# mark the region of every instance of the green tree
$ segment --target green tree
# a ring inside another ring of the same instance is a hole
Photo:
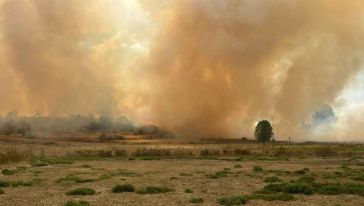
[[[261,142],[265,143],[265,142],[270,140],[273,136],[273,129],[271,123],[267,120],[260,120],[255,129],[255,133],[254,134],[256,139]]]

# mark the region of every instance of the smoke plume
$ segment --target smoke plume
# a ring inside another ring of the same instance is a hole
[[[299,0],[207,0],[163,1],[159,4],[144,0],[136,1],[122,1],[110,0],[86,2],[81,0],[50,1],[46,0],[11,0],[1,2],[0,45],[1,65],[0,88],[0,111],[17,110],[24,113],[39,111],[53,115],[101,113],[130,116],[135,119],[151,122],[168,129],[183,137],[235,137],[244,135],[251,136],[255,122],[261,119],[269,119],[272,123],[278,138],[293,136],[307,139],[310,134],[304,129],[314,114],[323,105],[335,106],[337,98],[355,75],[360,71],[363,57],[364,18],[364,3],[359,0],[344,1],[336,0],[305,1]],[[348,125],[346,121],[336,128]],[[346,135],[335,130],[335,134]],[[336,135],[329,132],[325,136]]]

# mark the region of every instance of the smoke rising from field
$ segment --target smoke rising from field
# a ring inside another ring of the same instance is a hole
[[[314,113],[323,105],[336,105],[336,99],[351,80],[360,70],[364,47],[363,2],[358,0],[344,1],[334,0],[330,1],[272,0],[259,1],[253,0],[208,0],[162,1],[159,5],[146,0],[132,1],[138,11],[128,13],[125,1],[108,0],[87,2],[79,0],[51,1],[42,0],[20,0],[16,1],[3,1],[1,5],[0,42],[1,65],[0,88],[0,111],[16,110],[26,113],[37,111],[55,115],[86,113],[125,115],[157,124],[185,137],[209,136],[213,137],[251,135],[254,122],[263,118],[272,120],[278,136],[291,136],[306,137],[310,134],[303,129]]]

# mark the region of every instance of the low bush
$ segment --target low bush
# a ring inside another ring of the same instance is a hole
[[[70,191],[66,192],[66,195],[91,195],[95,194],[95,191],[93,189],[87,188],[76,188],[78,189],[74,189]]]
[[[296,179],[296,182],[301,182],[312,183],[316,180],[315,179],[314,177],[305,175],[305,176],[300,177],[297,181]]]
[[[218,179],[223,177],[227,177],[229,174],[233,174],[229,171],[225,170],[221,171],[219,171],[214,174],[208,174],[204,175],[208,178],[213,179]]]
[[[188,173],[180,173],[180,176],[194,176],[192,174]]]
[[[3,175],[12,175],[16,173],[16,170],[3,169],[2,172]]]
[[[114,151],[114,156],[117,157],[126,157],[127,155],[127,154],[126,150],[119,149]]]
[[[33,186],[34,182],[35,181],[24,182],[26,181],[17,181],[15,182],[11,182],[11,186],[14,187],[23,186],[28,187]]]
[[[11,184],[11,182],[5,181],[0,180],[0,187],[9,187]]]
[[[235,149],[234,152],[235,155],[239,156],[250,155],[251,153],[251,151],[247,149]]]
[[[137,193],[142,194],[154,194],[165,193],[173,191],[173,189],[167,187],[161,186],[149,186],[147,187],[142,190],[137,191]]]
[[[304,169],[294,171],[295,174],[305,174],[309,172],[309,169],[308,168],[304,168]]]
[[[292,194],[303,194],[308,195],[313,194],[314,190],[312,186],[312,185],[305,183],[283,183],[281,184],[270,184],[266,185],[260,193],[267,193],[265,194],[274,193],[278,193],[280,192]]]
[[[337,156],[338,154],[338,152],[337,148],[333,147],[325,146],[320,146],[313,149],[314,156],[315,155],[324,157],[333,156]]]
[[[60,178],[54,182],[58,183],[67,182],[81,183],[92,182],[97,181],[94,179],[83,179],[77,176],[72,175],[68,175],[68,176],[61,178]]]
[[[184,190],[186,194],[187,193],[193,193],[193,190],[189,188],[188,188]]]
[[[123,184],[121,185],[115,185],[117,186],[113,187],[112,192],[115,193],[130,192],[134,192],[135,190],[134,186],[130,184]]]
[[[291,183],[273,184],[269,184],[264,187],[263,190],[256,192],[259,194],[270,194],[279,193],[300,194],[310,195],[316,193],[328,195],[350,194],[364,196],[364,184],[356,184],[324,183],[320,183],[308,182],[312,180],[310,178],[309,181],[303,182],[305,181],[298,181]]]
[[[253,169],[254,172],[259,172],[263,171],[263,168],[259,166],[254,166]]]
[[[259,199],[267,201],[290,201],[294,200],[294,196],[290,194],[284,193],[275,193],[271,194],[255,194],[247,196],[248,199],[251,200]]]
[[[328,195],[350,194],[361,195],[359,196],[364,196],[364,185],[362,184],[340,184],[326,183],[324,184],[315,184],[318,193]]]
[[[89,203],[85,201],[77,201],[79,202],[73,201],[69,201],[65,204],[63,205],[66,206],[90,206],[90,203]]]
[[[219,197],[218,202],[221,206],[222,205],[226,206],[239,205],[245,204],[247,202],[247,198],[243,196],[234,196],[230,197],[226,197],[220,198]]]
[[[42,155],[40,156],[33,156],[30,161],[30,164],[34,167],[46,166],[52,164],[72,164],[74,163],[73,158],[68,156],[56,157],[46,157]]]
[[[147,157],[145,156],[154,157],[166,157],[171,156],[171,151],[168,149],[150,148],[145,148],[141,149],[137,149],[134,153],[132,153],[133,156],[142,157]]]
[[[204,201],[204,199],[199,197],[194,197],[190,199],[189,198],[189,203],[203,203]]]
[[[19,162],[25,159],[26,159],[27,154],[18,150],[17,148],[9,148],[4,151],[5,152],[0,152],[0,164],[2,164],[12,162]]]
[[[308,184],[304,183],[292,183],[285,185],[283,192],[286,192],[292,194],[302,194],[309,195],[313,194],[314,190],[312,186]]]
[[[112,142],[116,141],[125,140],[125,137],[124,137],[120,135],[112,135],[102,134],[98,137],[100,143],[101,142]]]
[[[1,188],[0,190],[0,194],[4,194],[4,192]]]
[[[200,152],[200,156],[206,157],[207,156],[219,156],[221,155],[221,151],[219,150],[206,149],[208,148],[201,150]]]
[[[283,181],[279,178],[275,176],[273,176],[265,178],[264,182],[271,183],[277,182],[281,182]]]
[[[100,150],[96,151],[98,157],[105,158],[109,158],[113,157],[112,151],[108,150]]]

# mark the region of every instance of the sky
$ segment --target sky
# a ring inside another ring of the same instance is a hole
[[[181,1],[163,0],[158,2],[149,0],[100,0],[89,2],[78,0],[51,1],[45,0],[0,0],[0,103],[0,114],[4,115],[13,110],[22,115],[32,115],[36,113],[53,116],[65,116],[75,114],[105,114],[115,116],[125,116],[136,121],[151,123],[165,128],[184,138],[211,137],[234,137],[251,136],[257,121],[267,119],[272,121],[277,139],[292,137],[298,140],[363,141],[361,126],[364,122],[364,85],[363,53],[364,47],[363,2],[359,0],[340,1],[262,0],[191,0]],[[323,111],[334,111],[318,121],[312,117]]]

